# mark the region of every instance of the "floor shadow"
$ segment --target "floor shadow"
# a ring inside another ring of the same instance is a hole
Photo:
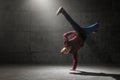
[[[115,74],[103,73],[99,73],[91,72],[81,71],[77,71],[75,72],[70,72],[70,74],[81,75],[96,76],[103,76],[107,77],[108,76],[114,78],[116,80],[120,80],[120,74]]]

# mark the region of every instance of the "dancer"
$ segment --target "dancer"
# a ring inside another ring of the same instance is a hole
[[[77,59],[78,55],[78,50],[85,45],[84,44],[84,43],[88,35],[93,32],[96,32],[98,28],[98,23],[96,23],[90,26],[86,27],[83,28],[74,21],[65,10],[63,7],[60,7],[57,12],[56,14],[59,15],[59,14],[63,14],[64,16],[67,20],[72,26],[72,27],[74,30],[73,31],[69,31],[67,32],[63,35],[64,41],[64,47],[61,51],[62,54],[72,54],[73,57],[73,61],[72,70],[76,70],[77,66],[78,57]]]

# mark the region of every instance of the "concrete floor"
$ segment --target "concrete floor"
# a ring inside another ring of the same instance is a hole
[[[50,66],[44,65],[21,65],[23,66],[19,65],[3,65],[5,66],[0,66],[0,80],[120,80],[120,68],[106,67],[102,67],[98,66],[100,67],[92,66],[78,66],[77,71],[75,72],[71,72],[70,70],[71,66],[62,66],[56,65],[58,66],[50,65],[52,66],[48,65]]]

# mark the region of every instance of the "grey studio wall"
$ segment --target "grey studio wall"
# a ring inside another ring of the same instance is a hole
[[[83,27],[90,25],[97,21],[100,25],[100,28],[98,32],[88,37],[84,47],[79,51],[79,63],[82,64],[86,63],[87,64],[108,63],[114,64],[118,64],[120,61],[119,56],[120,58],[119,41],[120,41],[119,36],[120,36],[119,31],[120,31],[119,24],[119,18],[118,8],[114,2],[105,0],[48,0],[55,3],[50,8],[47,2],[46,5],[48,6],[47,8],[43,7],[42,9],[41,4],[36,4],[31,1],[37,1],[35,0],[0,0],[0,63],[34,63],[43,64],[41,63],[48,64],[67,64],[71,63],[71,56],[61,56],[60,57],[59,52],[63,45],[63,37],[62,35],[66,32],[72,29],[69,24],[62,15],[56,16],[55,12],[61,5],[65,8],[75,21]]]

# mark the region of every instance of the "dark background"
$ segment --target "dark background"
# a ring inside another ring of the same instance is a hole
[[[82,64],[110,64],[119,65],[120,61],[120,29],[119,23],[120,19],[119,12],[119,6],[117,2],[115,2],[108,0],[48,0],[52,2],[54,1],[53,8],[52,7],[48,7],[47,9],[43,7],[34,7],[38,4],[32,4],[31,0],[0,0],[0,62],[1,64],[8,63],[23,63],[27,64],[27,63],[48,64],[68,64],[72,62],[71,56],[62,56],[58,54],[63,46],[63,37],[62,35],[66,32],[72,29],[69,24],[62,15],[56,16],[56,12],[59,7],[59,6],[63,6],[67,12],[71,15],[74,20],[83,27],[93,24],[94,22],[98,22],[100,25],[99,31],[95,34],[89,36],[86,42],[84,47],[79,51],[79,63]]]

